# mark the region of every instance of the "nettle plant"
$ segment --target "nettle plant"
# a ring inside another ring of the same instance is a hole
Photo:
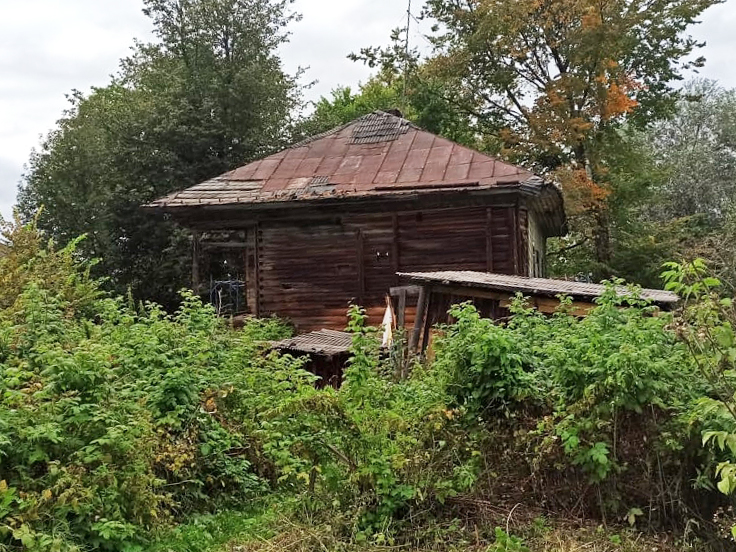
[[[718,490],[727,495],[733,495],[736,491],[736,330],[736,305],[733,299],[725,296],[725,290],[720,280],[714,277],[703,259],[697,259],[690,263],[668,263],[663,274],[667,288],[679,294],[685,302],[676,319],[675,328],[679,337],[687,346],[702,376],[710,385],[709,392],[697,400],[693,413],[693,419],[705,427],[702,434],[703,444],[711,450]]]
[[[522,425],[523,419],[543,413],[534,430],[525,434],[539,454],[536,465],[548,465],[559,453],[566,460],[556,465],[580,468],[593,483],[600,483],[625,469],[630,458],[622,458],[623,442],[631,425],[641,422],[643,432],[652,430],[643,423],[661,413],[662,422],[673,419],[692,397],[693,387],[684,388],[677,381],[691,376],[693,370],[686,348],[678,343],[675,333],[668,329],[671,318],[640,298],[635,287],[622,287],[622,282],[611,282],[595,308],[584,318],[573,315],[570,299],[562,297],[559,311],[550,317],[528,307],[523,297],[518,297],[512,307],[512,318],[504,327],[482,318],[471,304],[460,305],[450,310],[457,323],[447,327],[436,345],[436,365],[449,376],[448,390],[457,405],[462,405],[474,419],[483,423],[504,419]]]

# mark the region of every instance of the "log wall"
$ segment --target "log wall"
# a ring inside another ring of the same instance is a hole
[[[526,275],[528,271],[527,212],[515,205],[487,207],[473,207],[392,213],[346,215],[311,223],[261,221],[256,229],[257,245],[257,273],[248,285],[257,287],[257,312],[262,316],[274,314],[292,321],[300,332],[328,329],[343,330],[346,325],[346,314],[350,303],[358,303],[367,308],[370,324],[380,324],[385,308],[385,298],[391,287],[399,284],[395,272],[415,272],[445,270],[493,271],[498,273]]]

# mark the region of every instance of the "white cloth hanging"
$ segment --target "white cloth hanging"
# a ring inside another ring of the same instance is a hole
[[[387,305],[382,324],[383,330],[383,335],[382,346],[386,348],[391,346],[393,341],[394,314],[391,301],[388,296],[385,301]]]

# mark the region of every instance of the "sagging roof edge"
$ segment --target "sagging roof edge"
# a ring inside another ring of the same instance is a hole
[[[412,190],[405,190],[382,193],[372,193],[359,196],[323,196],[244,203],[237,202],[216,204],[186,205],[145,204],[141,208],[151,213],[170,214],[183,225],[187,226],[185,219],[194,212],[208,212],[237,211],[241,213],[259,213],[278,210],[297,210],[311,207],[332,206],[344,206],[348,209],[352,206],[394,201],[412,201],[427,197],[439,197],[460,194],[464,197],[480,197],[518,193],[530,200],[530,210],[544,218],[551,217],[556,220],[547,227],[548,236],[565,236],[568,232],[567,218],[564,213],[564,198],[559,186],[535,177],[523,182],[510,182],[482,188],[469,188],[463,185],[457,188],[425,189],[418,187]]]
[[[534,278],[502,274],[484,273],[478,273],[470,271],[440,271],[431,273],[411,273],[397,272],[399,277],[419,285],[462,288],[469,290],[487,290],[511,294],[519,292],[527,296],[540,296],[554,298],[563,295],[579,300],[594,300],[602,296],[605,291],[605,285],[547,278]],[[642,299],[650,300],[655,305],[671,307],[679,303],[680,298],[674,293],[658,289],[638,288]],[[473,279],[462,279],[467,275],[493,279],[497,281],[480,281]],[[624,296],[630,293],[626,287],[617,287],[617,292]]]

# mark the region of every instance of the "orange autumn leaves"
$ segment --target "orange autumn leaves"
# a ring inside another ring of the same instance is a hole
[[[560,157],[569,157],[569,161],[554,171],[554,176],[566,193],[570,214],[580,214],[598,209],[604,204],[611,192],[607,182],[608,170],[596,154],[596,148],[591,146],[598,134],[605,131],[605,127],[622,121],[634,111],[638,105],[635,95],[641,88],[629,75],[617,73],[618,66],[614,60],[608,60],[602,64],[606,69],[588,85],[581,84],[575,76],[562,77],[549,85],[547,93],[539,97],[529,114],[528,147],[532,150],[556,151]],[[578,96],[587,100],[576,104],[574,99]]]
[[[474,29],[464,45],[444,60],[482,69],[489,79],[483,85],[495,94],[480,95],[496,109],[509,115],[509,126],[500,134],[511,156],[529,160],[544,159],[565,190],[573,211],[595,210],[605,202],[609,194],[607,171],[598,151],[606,132],[628,118],[638,107],[637,97],[643,88],[630,68],[622,64],[631,45],[624,35],[642,14],[632,8],[631,0],[471,0],[468,10],[458,17],[464,29]],[[471,86],[477,84],[475,75],[470,73],[464,77]]]

